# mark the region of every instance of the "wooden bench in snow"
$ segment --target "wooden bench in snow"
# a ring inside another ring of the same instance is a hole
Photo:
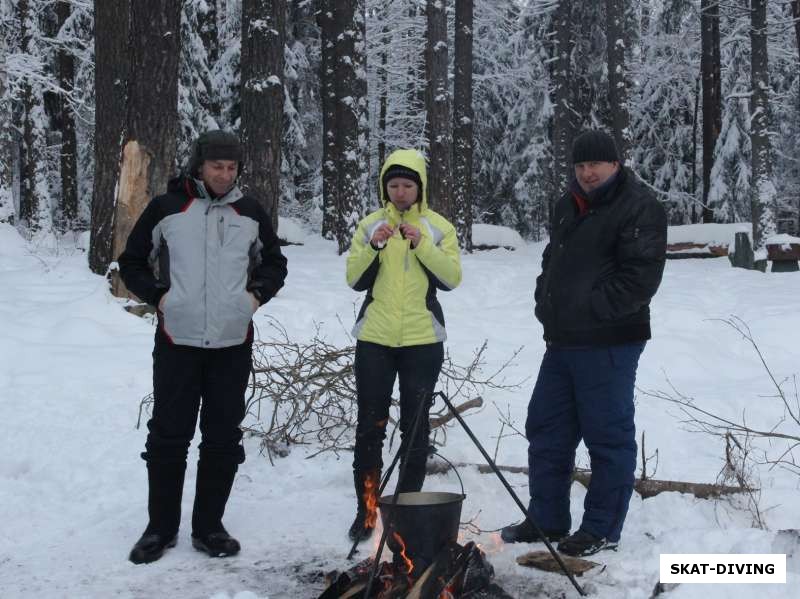
[[[703,258],[714,258],[727,256],[736,232],[743,231],[749,231],[752,226],[748,223],[741,223],[725,224],[714,223],[710,224],[696,224],[672,226],[668,227],[667,258],[672,259]]]
[[[667,259],[674,259],[697,258],[710,258],[723,257],[728,255],[728,244],[712,245],[702,243],[682,242],[667,245]]]
[[[767,258],[772,262],[771,272],[795,272],[800,270],[800,266],[797,261],[800,260],[800,238],[783,234],[769,237],[766,241]]]

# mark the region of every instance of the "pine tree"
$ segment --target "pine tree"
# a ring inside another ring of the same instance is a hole
[[[24,64],[21,74],[20,87],[22,130],[20,165],[20,177],[19,224],[32,234],[52,232],[53,227],[52,208],[50,204],[51,197],[45,157],[48,144],[47,135],[47,118],[43,101],[44,89],[42,82],[47,76],[41,57],[41,34],[34,5],[28,0],[19,0],[17,4],[17,13],[20,25],[20,58]]]
[[[426,136],[428,143],[428,200],[433,208],[447,218],[452,221],[455,215],[452,197],[452,135],[450,115],[450,95],[448,79],[448,57],[446,3],[442,0],[427,0],[426,7],[427,26],[425,55],[427,83],[425,96],[427,117]]]
[[[631,74],[639,83],[631,100],[633,141],[630,162],[634,170],[656,193],[665,206],[671,224],[682,224],[690,221],[697,199],[695,140],[695,111],[698,104],[699,37],[699,24],[689,0],[670,0],[659,7],[653,3],[648,35],[642,44],[645,49],[644,59]]]
[[[14,171],[16,160],[17,150],[12,119],[14,101],[9,81],[8,58],[10,47],[14,42],[12,35],[12,22],[13,18],[12,7],[8,0],[0,0],[0,112],[7,117],[0,119],[0,223],[15,223],[14,189]]]
[[[721,14],[721,86],[723,102],[720,134],[715,145],[713,166],[710,176],[710,184],[708,196],[708,205],[713,211],[716,222],[741,222],[750,220],[750,181],[751,177],[748,100],[750,84],[749,71],[749,42],[748,38],[749,20],[746,14],[738,11],[726,11]]]
[[[182,7],[181,18],[181,41],[178,102],[179,130],[177,155],[178,161],[187,159],[192,141],[202,132],[221,128],[217,121],[219,104],[211,70],[214,63],[214,54],[217,50],[215,39],[216,30],[214,18],[216,14],[215,5],[207,0],[185,0]]]
[[[244,168],[241,178],[243,188],[253,194],[260,201],[271,218],[274,229],[278,229],[278,217],[284,87],[284,54],[286,23],[286,0],[244,0],[242,25],[241,82],[241,136],[244,149]]]
[[[764,248],[766,239],[776,232],[776,211],[777,195],[772,176],[772,147],[770,139],[770,77],[768,59],[767,32],[767,0],[751,0],[751,26],[750,30],[751,46],[751,66],[750,131],[752,168],[751,189],[751,208],[753,228],[753,246],[756,250]]]
[[[454,64],[453,140],[453,199],[455,223],[461,249],[468,252],[472,250],[472,177],[474,138],[474,113],[472,105],[473,85],[472,81],[473,47],[473,0],[458,0],[455,6]]]
[[[120,0],[116,2],[103,2],[95,5],[95,131],[94,180],[91,209],[91,231],[89,257],[89,264],[92,271],[98,274],[105,274],[114,257],[113,240],[115,193],[118,178],[124,114],[126,110],[129,62],[128,47],[130,20],[130,0]]]

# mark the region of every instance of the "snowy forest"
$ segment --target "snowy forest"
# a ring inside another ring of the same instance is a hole
[[[137,212],[185,162],[192,139],[205,130],[219,128],[239,133],[246,150],[242,186],[255,192],[273,216],[295,217],[345,251],[357,220],[377,204],[376,176],[383,158],[395,147],[423,149],[429,161],[432,206],[457,224],[462,248],[471,249],[471,223],[503,224],[536,242],[547,234],[550,207],[570,176],[569,151],[572,139],[584,128],[601,128],[613,133],[627,164],[665,204],[671,224],[752,222],[755,248],[774,232],[797,234],[800,187],[800,0],[609,0],[594,2],[571,0],[106,0],[0,0],[0,222],[11,223],[28,238],[91,229],[90,266],[104,274],[124,241],[123,210]]]

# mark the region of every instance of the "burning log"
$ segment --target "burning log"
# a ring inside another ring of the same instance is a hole
[[[421,574],[411,568],[411,559],[395,557],[394,563],[382,563],[379,570],[378,579],[381,583],[374,586],[369,598],[363,597],[370,571],[374,564],[372,557],[363,561],[344,573],[329,576],[330,585],[318,599],[344,599],[348,598],[371,599],[457,599],[463,597],[483,597],[487,599],[506,599],[511,597],[492,581],[495,571],[483,553],[472,541],[463,546],[451,542],[439,552],[431,564]]]

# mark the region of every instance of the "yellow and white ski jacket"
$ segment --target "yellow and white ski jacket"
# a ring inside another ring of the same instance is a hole
[[[347,283],[357,291],[368,291],[352,333],[357,339],[392,347],[402,347],[440,342],[446,339],[445,323],[441,307],[436,297],[437,288],[448,292],[460,284],[462,275],[459,248],[455,228],[448,220],[427,207],[427,177],[424,157],[417,150],[397,150],[388,157],[381,171],[381,182],[386,171],[391,165],[401,165],[417,172],[422,182],[419,199],[407,212],[399,212],[384,194],[382,184],[380,194],[383,207],[361,220],[354,235],[347,260]],[[398,229],[382,249],[377,250],[369,243],[374,232],[383,222],[396,229],[402,223],[409,223],[420,230],[421,238],[416,248],[412,248],[410,240],[403,238]]]

